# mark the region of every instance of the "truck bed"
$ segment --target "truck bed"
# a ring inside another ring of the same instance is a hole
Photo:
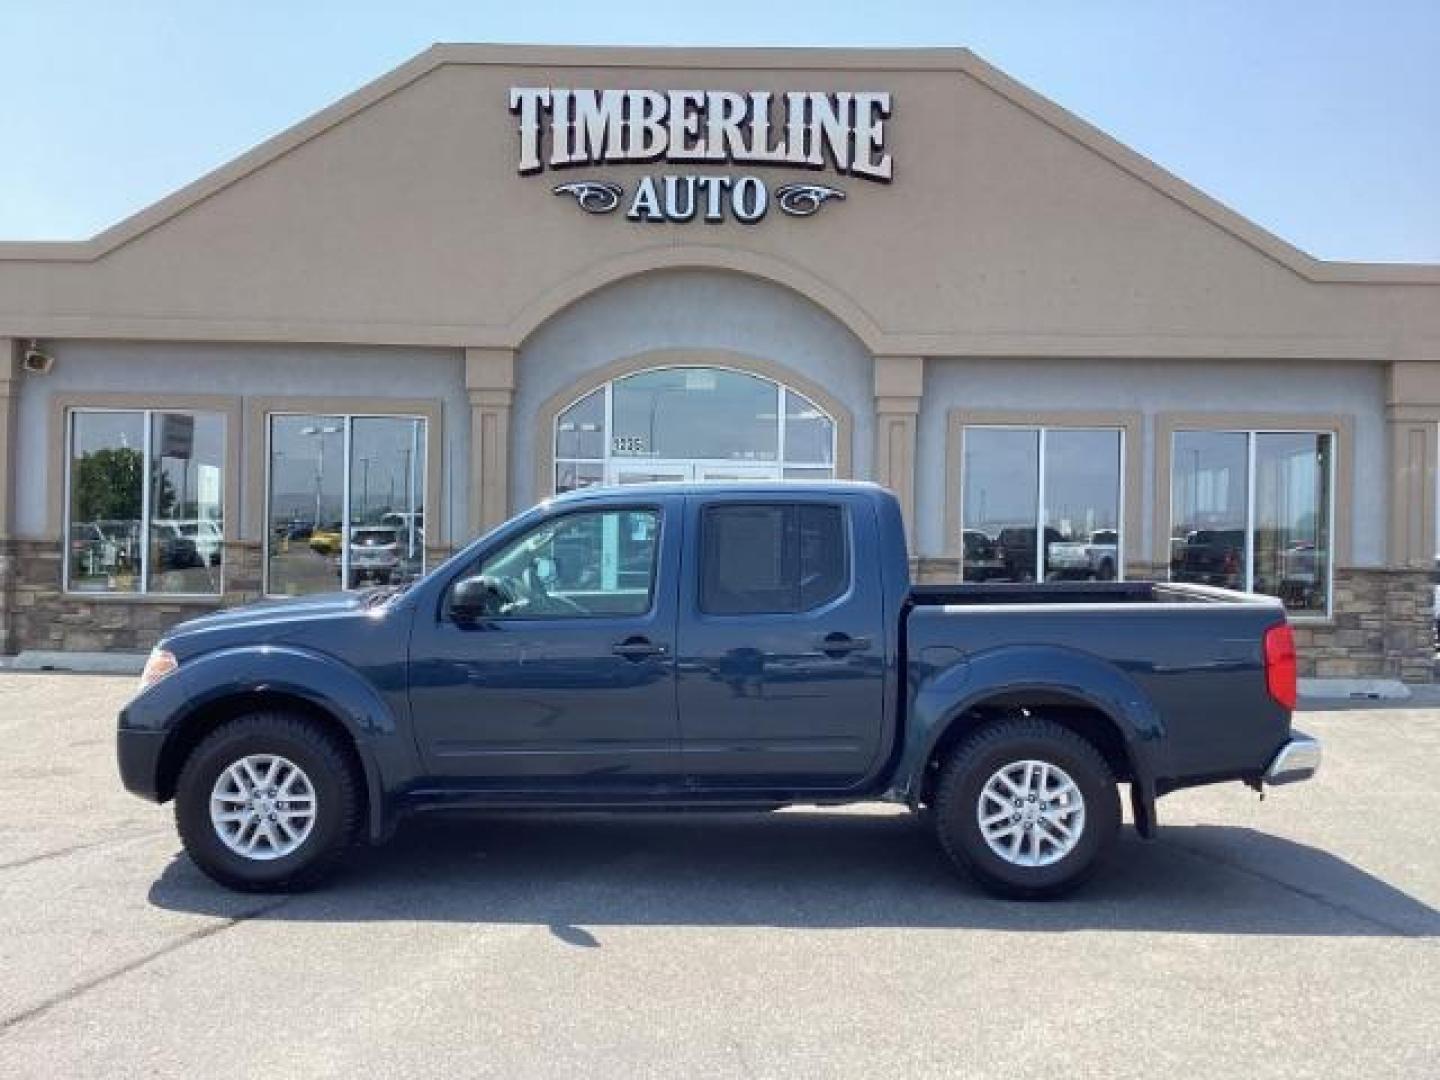
[[[1277,602],[1270,598],[1215,587],[1191,584],[1155,582],[1108,582],[1062,581],[1045,583],[978,583],[911,586],[909,604],[915,607],[1017,605],[1098,605],[1246,604],[1272,608]]]
[[[1046,584],[982,584],[911,587],[903,640],[913,703],[923,711],[931,694],[949,702],[958,694],[976,693],[981,698],[1029,693],[1041,680],[1065,698],[1113,712],[1138,709],[1137,730],[1148,730],[1146,751],[1159,791],[1223,777],[1251,778],[1289,738],[1289,713],[1267,693],[1262,643],[1266,630],[1285,621],[1284,607],[1278,599],[1195,584],[1058,582]]]

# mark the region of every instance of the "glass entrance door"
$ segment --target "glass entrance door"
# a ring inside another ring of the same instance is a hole
[[[665,482],[730,482],[756,480],[781,480],[782,472],[779,466],[765,465],[737,465],[726,462],[658,461],[642,461],[612,462],[606,479],[608,483],[618,485]]]
[[[645,461],[646,462],[616,463],[611,465],[607,483],[623,485],[664,482],[689,482],[693,477],[693,470],[688,463]]]
[[[778,467],[766,466],[740,466],[729,464],[702,464],[694,465],[695,480],[713,482],[727,482],[755,480],[781,480],[781,471]]]
[[[837,422],[805,394],[762,376],[720,367],[686,366],[650,369],[621,377],[590,391],[563,410],[555,418],[553,490],[556,494],[597,483],[630,484],[653,482],[729,481],[832,478],[836,475]]]

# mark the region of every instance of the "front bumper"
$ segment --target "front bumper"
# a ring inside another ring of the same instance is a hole
[[[159,771],[160,759],[167,733],[162,731],[138,730],[121,726],[117,735],[117,763],[122,784],[129,792],[151,801],[160,801],[159,786]]]
[[[1298,732],[1293,732],[1291,738],[1276,754],[1266,769],[1262,779],[1265,784],[1278,785],[1309,780],[1315,776],[1320,766],[1322,755],[1320,742],[1316,739]]]

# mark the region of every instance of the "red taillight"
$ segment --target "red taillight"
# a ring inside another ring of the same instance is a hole
[[[1291,628],[1287,623],[1281,623],[1266,630],[1263,641],[1267,689],[1273,699],[1287,709],[1294,710],[1297,699],[1297,667],[1294,640]]]

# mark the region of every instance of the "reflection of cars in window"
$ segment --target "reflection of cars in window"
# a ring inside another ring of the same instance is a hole
[[[394,528],[402,542],[412,543],[417,547],[424,547],[424,512],[405,513],[393,511],[381,515],[380,523]]]
[[[975,529],[963,529],[962,534],[963,560],[962,567],[962,578],[967,581],[984,581],[1005,576],[1006,568],[997,551],[995,541],[982,531]]]
[[[126,567],[129,553],[128,545],[105,531],[98,521],[71,524],[71,553],[76,571],[83,576],[92,577],[114,573]]]
[[[329,524],[316,526],[312,530],[308,538],[309,547],[317,554],[324,556],[337,556],[341,553],[342,541],[342,526],[340,522],[334,522]]]
[[[159,520],[152,522],[152,546],[157,536],[167,542],[179,539],[188,540],[200,565],[218,566],[221,561],[223,539],[221,529],[216,521],[205,519],[188,519],[184,520]]]
[[[1036,530],[1033,526],[1003,528],[997,536],[997,553],[1004,565],[1004,576],[1013,581],[1034,581],[1036,573]],[[1057,529],[1047,526],[1044,530],[1047,553],[1053,544],[1065,541],[1064,537]]]
[[[308,541],[312,535],[313,527],[311,523],[303,521],[293,521],[274,524],[272,529],[273,535],[277,540],[294,541]]]
[[[1243,570],[1242,565],[1245,542],[1245,530],[1213,530],[1203,529],[1189,532],[1179,546],[1172,544],[1171,575],[1173,581],[1195,583],[1239,589],[1243,583]]]
[[[398,537],[395,528],[390,526],[358,526],[351,529],[350,570],[353,585],[358,585],[368,581],[374,581],[380,584],[388,584],[400,562]]]
[[[1118,532],[1112,528],[1093,531],[1087,541],[1081,540],[1056,542],[1048,545],[1046,562],[1047,576],[1055,579],[1114,580],[1117,576],[1118,564]]]
[[[1431,582],[1433,589],[1433,612],[1437,642],[1440,642],[1440,554],[1436,554],[1431,574]]]
[[[150,557],[152,565],[159,571],[192,569],[205,565],[195,537],[187,534],[182,526],[189,523],[162,520],[151,522]]]
[[[1288,606],[1307,608],[1324,608],[1320,577],[1321,565],[1316,546],[1312,541],[1297,541],[1281,551],[1278,558],[1280,574],[1279,588],[1275,591]]]

